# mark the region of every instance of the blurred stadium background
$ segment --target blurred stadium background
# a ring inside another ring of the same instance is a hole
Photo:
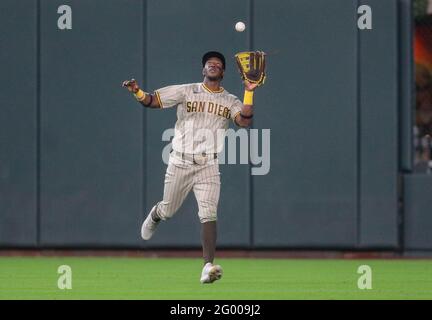
[[[233,60],[235,52],[258,49],[268,52],[268,80],[257,92],[253,129],[271,129],[271,167],[268,175],[250,175],[252,165],[221,165],[222,190],[218,213],[218,246],[227,257],[234,248],[243,255],[265,256],[265,250],[277,250],[280,254],[307,251],[313,256],[348,257],[374,252],[370,257],[430,256],[432,252],[432,177],[431,172],[432,84],[432,3],[426,0],[223,0],[219,1],[175,0],[66,0],[2,0],[0,4],[0,104],[0,253],[6,255],[38,254],[52,250],[93,250],[93,256],[103,249],[117,255],[126,250],[135,254],[163,255],[164,250],[179,250],[176,256],[189,255],[183,250],[200,250],[200,228],[195,200],[192,193],[172,220],[162,225],[153,239],[147,243],[140,239],[140,226],[149,209],[162,197],[165,168],[160,155],[167,142],[162,140],[163,131],[175,125],[175,110],[148,110],[141,108],[120,84],[123,80],[135,77],[148,91],[171,84],[201,81],[201,55],[208,50],[219,50],[229,57],[224,87],[240,97],[242,85]],[[373,30],[359,30],[357,7],[364,3],[372,8]],[[57,8],[65,3],[72,8],[72,30],[59,30]],[[234,25],[238,20],[246,23],[245,33],[234,32]]]

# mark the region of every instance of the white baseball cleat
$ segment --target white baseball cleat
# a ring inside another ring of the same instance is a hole
[[[219,265],[214,265],[211,263],[207,263],[203,268],[201,277],[200,282],[203,284],[208,283],[212,283],[217,280],[221,279],[223,272],[222,267]]]
[[[153,235],[156,229],[156,228],[160,222],[160,220],[157,222],[155,222],[152,218],[152,214],[155,209],[156,211],[156,206],[154,206],[143,223],[141,229],[141,237],[145,240],[149,240]]]

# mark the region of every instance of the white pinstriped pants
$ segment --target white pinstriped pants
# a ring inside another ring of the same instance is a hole
[[[188,159],[183,159],[177,155],[174,150],[170,155],[169,162],[165,176],[163,200],[157,204],[157,213],[162,220],[166,220],[172,217],[180,207],[188,194],[193,189],[199,208],[198,215],[201,223],[217,220],[217,209],[220,192],[220,176],[218,159],[211,159],[205,164],[196,164],[192,161]]]

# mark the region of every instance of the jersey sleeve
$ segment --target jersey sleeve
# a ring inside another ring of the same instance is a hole
[[[168,108],[173,107],[184,101],[185,93],[185,85],[173,85],[165,87],[155,90],[155,95],[162,109],[163,108]]]
[[[230,110],[231,114],[231,117],[233,121],[234,121],[237,115],[241,112],[241,107],[242,109],[243,104],[236,96]]]

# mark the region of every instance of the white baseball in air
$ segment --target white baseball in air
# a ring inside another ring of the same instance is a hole
[[[236,31],[241,32],[243,32],[244,31],[246,27],[244,23],[240,21],[236,23],[235,27]]]

